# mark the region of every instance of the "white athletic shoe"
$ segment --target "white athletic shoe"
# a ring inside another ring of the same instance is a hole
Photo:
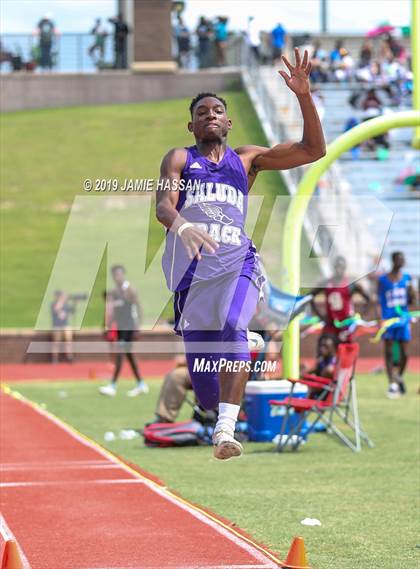
[[[248,349],[253,352],[259,352],[263,350],[265,346],[265,344],[264,340],[260,334],[247,330],[248,345]]]
[[[132,397],[138,396],[138,395],[142,394],[146,394],[149,392],[149,388],[147,384],[144,382],[140,382],[136,387],[132,389],[127,392],[127,396]]]
[[[392,382],[394,383],[391,383],[387,392],[387,397],[391,399],[395,399],[400,397],[400,395],[401,395],[399,386],[397,382]]]
[[[107,385],[99,387],[98,391],[102,394],[105,395],[110,396],[112,397],[116,395],[116,386],[111,383]]]
[[[241,457],[243,450],[242,444],[236,441],[232,433],[224,430],[219,430],[214,433],[212,438],[213,440],[213,451],[214,457],[220,460],[225,460],[229,459],[233,457]]]

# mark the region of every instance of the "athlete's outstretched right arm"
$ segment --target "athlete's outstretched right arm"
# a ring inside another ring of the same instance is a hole
[[[205,251],[213,254],[219,245],[206,233],[195,227],[179,214],[176,208],[179,197],[179,192],[184,190],[180,186],[181,174],[186,162],[187,151],[183,148],[174,148],[164,158],[161,165],[160,178],[160,187],[158,187],[156,194],[156,217],[168,230],[178,235],[186,249],[190,259],[201,259],[200,251],[204,247]]]

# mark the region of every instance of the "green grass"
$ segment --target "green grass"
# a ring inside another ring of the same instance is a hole
[[[171,449],[150,449],[143,446],[141,440],[104,442],[103,436],[106,431],[140,427],[152,417],[160,382],[150,381],[151,394],[136,399],[126,398],[125,393],[132,383],[122,382],[116,399],[100,397],[95,382],[63,383],[27,383],[16,386],[20,393],[39,403],[109,449],[160,477],[171,489],[231,520],[284,557],[294,535],[302,535],[305,539],[311,564],[317,569],[414,569],[419,566],[418,529],[418,397],[414,374],[408,377],[409,393],[404,399],[390,401],[385,396],[385,380],[383,376],[359,376],[358,385],[361,418],[376,446],[357,455],[324,434],[312,435],[309,442],[297,453],[274,454],[271,443],[246,443],[244,458],[223,464],[212,459],[210,447]],[[306,517],[318,518],[322,523],[321,527],[304,527],[299,522]],[[181,418],[189,416],[189,409],[185,406]]]

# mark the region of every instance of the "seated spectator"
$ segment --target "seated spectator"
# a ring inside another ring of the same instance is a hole
[[[335,66],[334,76],[337,81],[347,81],[351,80],[353,74],[354,62],[353,58],[349,52],[343,47],[340,51],[341,55],[341,59],[336,62]]]
[[[367,39],[365,39],[361,47],[359,54],[359,67],[363,68],[364,67],[368,67],[371,63],[373,56],[373,46],[371,40]]]
[[[175,368],[166,374],[159,396],[155,412],[155,418],[154,422],[175,422],[177,418],[182,405],[184,403],[188,390],[192,390],[192,385],[185,357],[178,357],[176,360]]]
[[[382,108],[382,102],[378,95],[376,90],[374,88],[370,88],[372,89],[369,89],[366,95],[363,99],[361,103],[361,108],[365,111],[369,109],[373,108],[381,110]]]
[[[310,76],[312,81],[316,83],[321,82],[328,82],[328,74],[329,66],[327,56],[327,52],[321,48],[321,44],[319,40],[314,42],[314,47],[312,52],[311,61],[312,67]]]
[[[371,88],[361,102],[361,107],[363,111],[362,121],[366,121],[381,115],[383,111],[382,102],[374,88]],[[364,145],[368,150],[375,151],[379,148],[383,148],[387,150],[390,148],[388,133],[384,133],[364,142]]]
[[[181,408],[187,396],[187,391],[192,390],[192,385],[185,357],[181,356],[176,358],[175,368],[166,374],[159,396],[155,411],[155,418],[147,424],[157,423],[175,423],[178,417]],[[217,411],[205,410],[197,404],[194,407],[193,419],[204,424],[210,424],[215,423],[217,416]]]
[[[343,41],[341,40],[337,40],[335,47],[330,53],[330,61],[331,65],[333,68],[337,66],[338,66],[339,62],[341,62],[343,56],[343,52],[347,51],[343,48]]]
[[[335,336],[328,334],[323,334],[320,338],[318,344],[318,351],[315,366],[310,370],[307,373],[319,376],[325,378],[333,378],[336,364],[336,354],[337,344]],[[311,387],[309,390],[308,397],[316,399],[325,399],[327,394],[325,389]]]
[[[390,34],[386,34],[381,47],[381,55],[384,60],[389,59],[397,59],[400,63],[405,63],[407,59],[407,54],[405,49],[403,45],[395,38]]]

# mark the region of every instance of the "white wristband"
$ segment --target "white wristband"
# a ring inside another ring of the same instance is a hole
[[[183,231],[188,228],[190,227],[194,227],[194,224],[190,222],[186,222],[180,226],[177,231],[177,235],[180,236],[181,236]]]

